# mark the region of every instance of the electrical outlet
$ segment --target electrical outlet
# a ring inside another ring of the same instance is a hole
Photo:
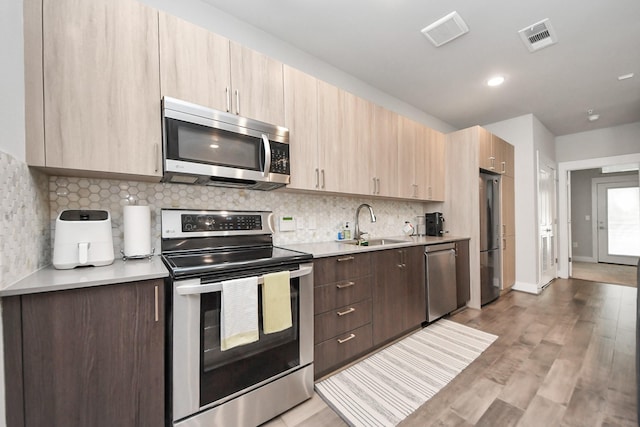
[[[316,225],[316,218],[312,216],[313,217],[309,217],[307,221],[307,229],[311,230],[315,230],[317,226]]]
[[[573,248],[577,248],[578,246],[578,242],[572,242],[572,246]]]

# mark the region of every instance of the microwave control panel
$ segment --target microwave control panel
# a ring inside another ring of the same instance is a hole
[[[275,142],[271,141],[271,164],[270,173],[276,173],[286,175],[290,175],[289,149],[289,145],[287,144]]]

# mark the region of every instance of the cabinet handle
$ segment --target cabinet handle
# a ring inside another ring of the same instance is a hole
[[[324,189],[325,189],[325,170],[323,169],[321,170],[322,184],[321,188]]]
[[[372,194],[376,195],[376,178],[374,177],[372,178],[373,182],[373,190]]]
[[[339,258],[338,257],[337,262],[343,262],[355,260],[353,256],[348,256],[343,258]]]
[[[317,168],[315,169],[316,179],[316,183],[315,187],[317,190],[320,186],[319,173],[319,169]]]
[[[506,225],[504,224],[502,225],[503,231],[503,236],[506,236]]]
[[[154,171],[157,173],[159,172],[160,164],[161,162],[159,150],[159,145],[160,144],[156,143],[154,145],[154,160],[155,167]]]
[[[229,87],[226,87],[225,89],[226,101],[226,112],[230,112],[231,110],[231,105],[230,92]]]
[[[339,316],[343,316],[347,314],[355,312],[357,310],[353,307],[350,308],[342,312],[337,312],[335,313]]]
[[[503,239],[503,250],[507,250],[507,240],[505,239]]]
[[[432,188],[430,185],[428,188],[428,198],[431,199],[432,199],[433,195],[432,197]]]
[[[502,163],[501,161],[502,169],[501,173],[506,173],[506,161],[503,161]]]
[[[337,339],[338,343],[341,344],[342,344],[356,337],[356,335],[352,333],[346,338],[342,339]]]
[[[379,195],[380,193],[380,179],[378,178],[376,178],[377,182],[377,193],[375,193]]]
[[[494,170],[495,168],[495,157],[491,156],[493,157],[490,157],[489,159],[491,163],[490,170]]]
[[[157,285],[155,287],[154,293],[155,291],[155,322],[158,322],[159,320],[159,289]]]
[[[236,89],[235,92],[236,103],[235,107],[235,114],[238,115],[240,114],[239,96],[239,90]]]
[[[355,285],[355,282],[351,281],[345,283],[336,285],[336,286],[338,289],[342,289],[350,287]]]

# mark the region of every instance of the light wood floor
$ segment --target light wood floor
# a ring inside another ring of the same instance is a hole
[[[446,426],[637,426],[635,360],[636,288],[571,279],[556,279],[538,296],[517,292],[510,292],[480,311],[468,309],[454,315],[450,319],[500,336],[495,343],[447,386],[401,423],[401,427]],[[346,426],[344,422],[317,396],[268,423],[268,427],[321,427]]]
[[[598,282],[622,285],[636,287],[637,275],[637,267],[633,266],[612,264],[601,263],[575,262],[572,263],[572,278],[594,281]]]

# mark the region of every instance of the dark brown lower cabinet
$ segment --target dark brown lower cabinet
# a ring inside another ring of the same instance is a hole
[[[146,281],[11,297],[11,306],[20,298],[20,316],[4,316],[4,329],[21,328],[21,348],[7,348],[5,339],[5,354],[22,353],[22,379],[7,371],[7,396],[11,386],[23,386],[24,426],[97,427],[106,426],[164,426],[164,284],[162,280]]]
[[[457,303],[456,308],[460,308],[466,306],[466,305],[470,299],[470,276],[469,253],[469,240],[461,240],[455,242],[456,248],[456,283],[457,287],[456,291],[457,299]]]
[[[373,344],[377,345],[388,341],[408,331],[421,325],[426,319],[425,279],[424,272],[424,247],[420,246],[378,251],[373,254],[372,264],[374,272],[373,307]]]

